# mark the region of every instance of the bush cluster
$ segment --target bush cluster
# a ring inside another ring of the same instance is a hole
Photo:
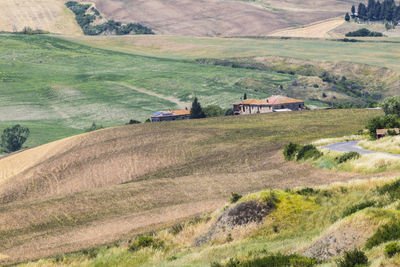
[[[290,161],[296,159],[297,161],[311,159],[311,158],[316,159],[322,156],[323,154],[313,145],[307,145],[303,146],[295,143],[290,143],[284,147],[283,154],[286,160]]]
[[[303,160],[312,159],[310,158],[316,159],[322,156],[322,153],[313,145],[306,145],[302,147],[297,154],[296,161]]]
[[[387,194],[394,200],[400,198],[400,179],[397,180],[391,183],[389,183],[377,188],[377,192],[382,195]]]
[[[369,120],[366,126],[368,130],[370,137],[374,139],[376,138],[376,130],[378,129],[382,129],[399,128],[400,126],[400,119],[397,115],[391,114],[390,114],[383,116],[375,117]]]
[[[91,25],[100,15],[99,11],[93,7],[91,9],[89,4],[81,4],[75,1],[67,1],[66,5],[75,15],[77,22],[82,29],[85,35],[99,35],[105,32],[112,33],[119,35],[124,35],[132,33],[139,34],[155,34],[151,29],[140,24],[135,23],[123,24],[117,21],[111,20],[99,25]],[[89,8],[93,14],[88,13]]]
[[[357,159],[360,158],[361,155],[357,152],[347,152],[335,158],[336,162],[339,164],[344,163],[348,161],[353,159]]]
[[[378,32],[371,31],[365,28],[363,28],[356,31],[350,32],[349,32],[344,36],[348,37],[382,37],[383,35],[382,33]]]
[[[347,208],[345,210],[343,213],[343,217],[349,216],[350,215],[356,212],[364,209],[370,207],[374,206],[376,204],[372,201],[366,201],[354,205]]]
[[[392,242],[388,244],[385,247],[385,255],[388,257],[393,257],[394,255],[399,253],[400,251],[400,247],[396,242]]]
[[[138,236],[131,244],[129,247],[129,250],[132,251],[136,251],[141,249],[142,248],[147,248],[152,247],[150,248],[157,249],[164,248],[165,244],[164,245],[164,241],[157,239],[152,236],[142,235],[143,236]]]
[[[364,252],[358,249],[354,249],[356,250],[346,252],[342,258],[337,261],[337,263],[338,267],[355,267],[355,266],[359,267],[363,266],[367,266],[368,262],[368,259]]]
[[[383,243],[388,241],[395,240],[400,238],[400,222],[393,222],[381,226],[378,229],[371,237],[367,239],[367,241],[365,245],[365,247],[369,249],[375,246]]]
[[[278,254],[274,254],[260,258],[257,258],[245,261],[240,261],[236,259],[231,259],[224,265],[216,262],[212,263],[210,267],[266,267],[264,266],[273,267],[309,267],[314,266],[320,262],[315,259],[295,254],[287,255]]]

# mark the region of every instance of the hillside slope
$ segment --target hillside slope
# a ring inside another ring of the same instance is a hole
[[[329,110],[317,112],[310,111],[281,114],[267,114],[165,123],[152,123],[106,129],[73,137],[13,155],[0,160],[1,175],[0,180],[0,253],[7,256],[0,259],[0,263],[10,263],[73,251],[115,241],[130,235],[147,232],[217,208],[223,204],[232,192],[246,193],[266,188],[287,188],[325,184],[340,181],[367,178],[372,176],[349,173],[337,173],[314,169],[306,164],[289,163],[284,161],[280,149],[289,141],[306,142],[324,137],[342,136],[353,133],[362,127],[368,119],[380,113],[373,110]]]
[[[153,29],[157,34],[174,35],[209,36],[266,35],[274,30],[307,24],[341,15],[348,10],[355,1],[350,0],[344,1],[331,0],[327,1],[257,1],[253,2],[243,1],[227,1],[205,0],[195,1],[191,0],[177,1],[155,0],[146,1],[142,0],[126,1],[118,0],[114,1],[106,0],[91,0],[107,17],[126,22],[137,21]]]
[[[16,31],[20,31],[25,27],[30,27],[34,29],[40,29],[54,33],[71,34],[82,34],[82,31],[76,22],[73,14],[64,5],[65,1],[61,0],[26,0],[22,1],[16,0],[0,0],[0,31],[6,31],[11,32]]]

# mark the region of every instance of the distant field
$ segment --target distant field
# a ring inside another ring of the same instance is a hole
[[[25,27],[30,27],[34,29],[40,29],[54,33],[73,34],[82,34],[82,31],[76,22],[73,14],[66,8],[64,4],[67,1],[59,0],[0,0],[0,31],[20,31]]]
[[[254,1],[221,1],[203,0],[195,1],[191,0],[177,1],[150,0],[146,1],[138,0],[130,1],[118,0],[114,1],[106,0],[90,0],[94,2],[100,11],[110,18],[126,22],[137,21],[154,29],[156,33],[170,35],[207,36],[222,36],[265,35],[279,29],[303,25],[330,18],[344,15],[356,1],[350,0],[341,1],[337,0],[299,1],[258,0]]]
[[[400,39],[396,38],[388,38],[360,39],[368,42],[347,43],[329,40],[311,39],[294,39],[268,38],[263,39],[213,38],[201,38],[169,36],[126,36],[122,37],[115,36],[111,37],[65,37],[71,40],[101,48],[138,54],[174,58],[194,58],[213,57],[222,58],[252,56],[261,56],[265,55],[293,57],[302,59],[328,61],[331,62],[347,62],[367,64],[389,68],[400,73]]]
[[[326,110],[252,115],[163,123],[153,123],[112,128],[73,137],[28,150],[0,160],[0,251],[3,256],[0,263],[8,263],[74,251],[126,238],[130,235],[150,231],[220,207],[228,198],[231,192],[245,193],[267,188],[280,188],[329,184],[333,182],[369,178],[373,176],[350,173],[338,173],[315,169],[307,165],[283,161],[281,148],[290,141],[304,143],[321,138],[342,136],[352,134],[363,128],[369,117],[380,115],[380,110]]]

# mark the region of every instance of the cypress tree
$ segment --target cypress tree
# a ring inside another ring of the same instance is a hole
[[[247,93],[244,93],[243,100],[246,100],[247,98]]]
[[[350,20],[350,18],[349,13],[346,13],[345,17],[345,21],[349,22]]]
[[[355,8],[355,7],[353,4],[351,10],[352,15],[354,15],[356,11]]]
[[[192,101],[192,106],[190,112],[190,118],[193,119],[205,118],[205,114],[202,108],[200,103],[198,101],[197,97],[195,97],[193,103]]]

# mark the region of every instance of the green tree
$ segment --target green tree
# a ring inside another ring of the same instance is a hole
[[[224,110],[220,107],[217,105],[210,105],[204,108],[204,113],[206,117],[214,117],[223,116],[224,114]]]
[[[244,93],[243,100],[246,100],[247,98],[247,93]]]
[[[345,17],[345,21],[350,22],[350,17],[349,13],[346,13]]]
[[[192,101],[192,106],[190,112],[190,118],[193,119],[205,118],[206,117],[204,112],[202,108],[200,102],[199,104],[198,99],[199,98],[195,97],[193,103]]]
[[[388,97],[383,100],[380,105],[387,116],[388,115],[396,115],[400,117],[400,97],[398,96],[394,96],[392,97]]]
[[[351,8],[351,12],[354,16],[356,10],[354,4]]]
[[[29,129],[18,124],[12,127],[8,128],[6,128],[3,132],[2,137],[1,135],[2,147],[5,149],[9,152],[13,152],[19,150],[25,142],[29,136],[30,132],[30,130]]]

